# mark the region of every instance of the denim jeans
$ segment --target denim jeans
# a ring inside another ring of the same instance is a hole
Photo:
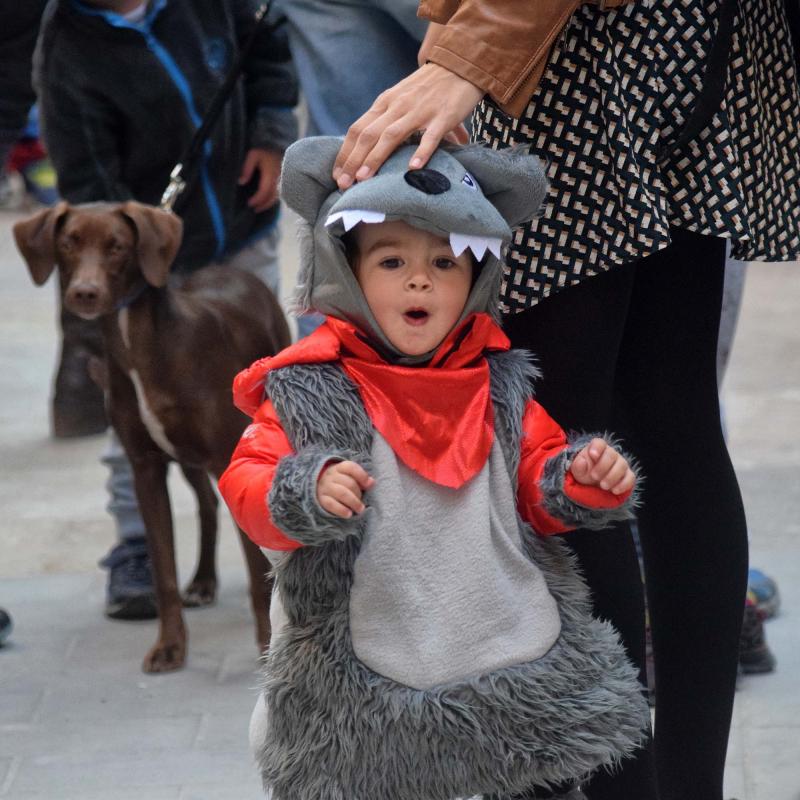
[[[113,549],[115,556],[113,560],[141,555],[146,552],[145,529],[135,493],[132,467],[114,430],[110,427],[106,451],[100,461],[109,468],[109,476],[106,485],[109,495],[107,509],[116,522],[117,541]],[[280,298],[280,273],[278,259],[279,228],[276,224],[268,233],[219,264],[223,266],[233,266],[254,273]]]
[[[366,111],[379,94],[411,73],[417,66],[417,52],[427,24],[416,16],[417,0],[278,0],[277,5],[287,18],[290,47],[309,113],[309,124],[305,135],[343,135],[351,124]]]

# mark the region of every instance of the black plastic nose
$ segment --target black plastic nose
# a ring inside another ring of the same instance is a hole
[[[434,195],[443,193],[449,190],[451,186],[449,179],[441,173],[432,169],[423,168],[406,172],[404,176],[405,181],[412,187],[430,195]]]

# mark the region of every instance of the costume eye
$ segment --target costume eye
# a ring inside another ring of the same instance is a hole
[[[466,171],[462,179],[462,183],[464,184],[473,191],[477,191],[477,184],[474,178]]]

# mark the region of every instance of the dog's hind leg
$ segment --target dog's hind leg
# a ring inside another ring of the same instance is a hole
[[[259,548],[242,530],[237,528],[241,541],[249,572],[251,602],[256,625],[256,640],[262,654],[268,646],[271,635],[271,629],[269,617],[269,606],[273,583],[270,573],[271,568],[269,562]]]
[[[208,474],[203,468],[181,465],[182,472],[195,493],[197,498],[200,535],[199,540],[199,555],[197,568],[194,576],[183,592],[182,599],[184,607],[197,607],[213,604],[216,598],[218,583],[216,571],[216,552],[218,521],[217,511],[218,501]]]

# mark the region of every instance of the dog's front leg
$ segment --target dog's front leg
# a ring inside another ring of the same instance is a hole
[[[182,615],[182,602],[178,586],[172,517],[167,485],[167,462],[162,453],[152,451],[132,459],[136,492],[146,529],[148,548],[151,557],[159,615],[159,635],[156,643],[144,657],[143,670],[149,673],[164,672],[181,668],[185,664],[187,637]]]

